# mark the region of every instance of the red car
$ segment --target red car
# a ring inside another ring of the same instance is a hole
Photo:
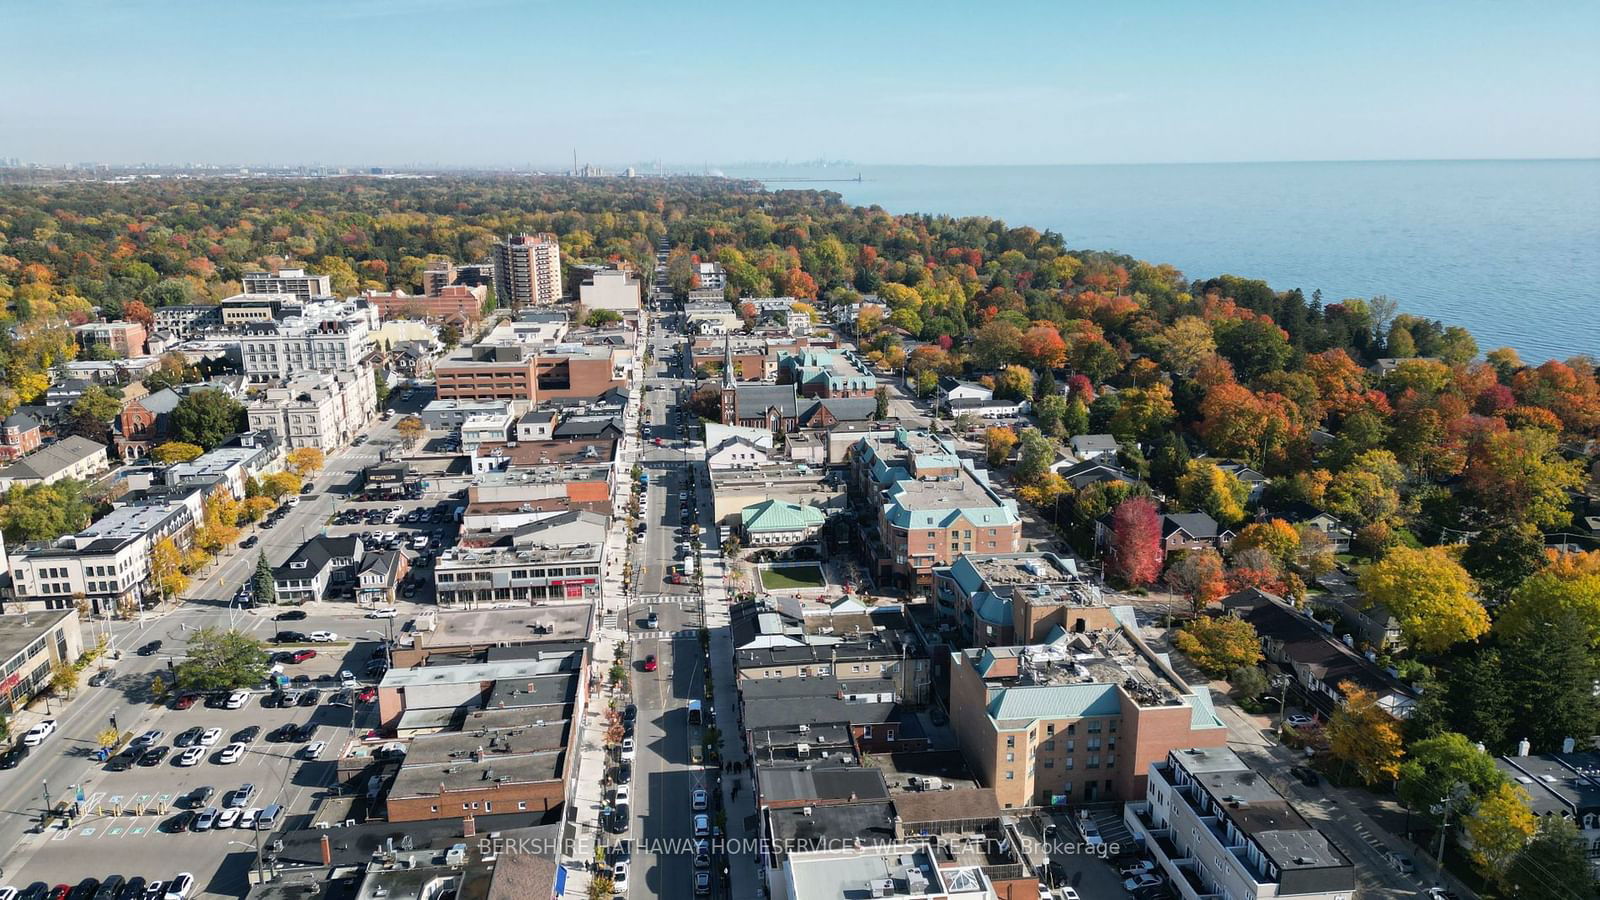
[[[687,583],[687,578],[680,574],[673,574],[675,575],[670,575],[665,579],[667,584],[683,584]]]
[[[50,895],[50,900],[66,900],[72,889],[72,885],[62,884],[57,884],[52,889]]]
[[[185,710],[191,707],[200,699],[201,695],[195,692],[186,692],[179,695],[174,702],[174,709]]]
[[[317,655],[316,651],[312,649],[307,648],[295,651],[292,655],[291,660],[294,663],[301,663],[313,658]]]
[[[656,655],[648,655],[643,664],[644,671],[649,672],[656,671],[658,666]]]
[[[372,702],[376,697],[376,688],[368,687],[357,693],[357,700],[360,702]]]

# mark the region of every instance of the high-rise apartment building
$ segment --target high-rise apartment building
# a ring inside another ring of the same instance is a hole
[[[536,235],[514,235],[495,245],[493,254],[494,284],[498,307],[521,310],[536,305],[551,305],[562,299],[562,287],[559,244],[554,234],[543,233]]]

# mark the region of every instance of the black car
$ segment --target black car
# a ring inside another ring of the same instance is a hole
[[[215,794],[215,789],[210,786],[200,786],[193,790],[188,796],[188,804],[190,809],[196,810],[203,809]]]
[[[305,742],[311,740],[318,730],[318,725],[314,722],[308,722],[298,727],[294,733],[293,739],[298,742]]]
[[[232,742],[248,744],[252,742],[261,734],[261,728],[258,726],[249,726],[235,733],[232,737]]]
[[[310,641],[308,636],[303,633],[296,631],[279,631],[274,635],[273,640],[276,643],[302,643]]]
[[[106,766],[106,771],[119,772],[128,770],[138,758],[141,751],[130,749],[123,751],[110,759]]]
[[[275,616],[275,620],[284,621],[289,621],[304,620],[308,614],[303,610],[287,610]]]
[[[103,881],[94,896],[95,900],[116,900],[127,882],[121,875],[110,875]]]
[[[276,743],[289,741],[293,739],[298,730],[298,726],[293,723],[287,723],[279,727],[268,733],[267,741]]]
[[[175,746],[182,748],[186,748],[195,744],[204,732],[204,729],[198,726],[194,726],[182,732],[175,738],[174,742]]]
[[[90,678],[88,682],[90,686],[95,687],[103,686],[111,681],[112,671],[108,669],[102,669],[97,672]]]
[[[255,546],[259,543],[259,537],[256,535],[250,535],[241,542],[240,547],[243,549],[249,549]]]
[[[123,889],[119,892],[117,900],[143,900],[147,889],[147,883],[143,877],[135,876],[127,881]]]
[[[1295,766],[1290,769],[1291,774],[1308,787],[1317,787],[1320,783],[1320,778],[1314,770],[1303,766]]]
[[[331,696],[328,702],[329,706],[349,708],[353,705],[353,697],[350,691],[339,691]]]
[[[321,691],[315,688],[306,691],[300,698],[299,705],[303,707],[312,707],[317,705],[321,700]]]
[[[47,900],[51,892],[51,886],[45,882],[33,882],[21,891],[17,896],[16,900]]]
[[[623,721],[629,723],[634,722],[637,716],[637,707],[633,704],[629,704],[625,709],[623,715]]]
[[[152,767],[160,764],[167,756],[170,752],[171,748],[167,746],[160,746],[149,749],[140,756],[138,760],[138,765],[144,767]]]
[[[0,769],[13,769],[30,754],[30,748],[25,745],[18,743],[7,750],[0,758]]]
[[[150,641],[138,649],[137,653],[142,656],[150,656],[160,651],[163,645],[162,641],[158,639]]]
[[[71,889],[67,896],[67,900],[92,900],[100,885],[99,880],[88,876]]]
[[[159,827],[161,831],[168,833],[181,833],[189,830],[193,821],[199,815],[193,808],[181,811],[162,822]]]

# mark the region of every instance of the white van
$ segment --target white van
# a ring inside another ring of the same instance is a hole
[[[283,806],[279,804],[270,804],[262,810],[256,820],[256,830],[269,831],[275,829],[282,817],[283,811]]]

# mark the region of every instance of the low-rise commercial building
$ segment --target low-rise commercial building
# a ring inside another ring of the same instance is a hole
[[[1212,707],[1209,689],[1193,689],[1138,635],[1131,608],[1116,608],[1116,627],[1092,628],[1086,617],[1081,632],[1052,628],[1052,640],[1038,645],[976,648],[950,654],[950,720],[965,757],[984,785],[993,788],[1004,808],[1020,808],[1143,797],[1147,767],[1176,748],[1224,746],[1229,732]]]
[[[438,292],[419,296],[407,294],[403,291],[382,292],[373,290],[364,291],[360,297],[376,307],[381,318],[385,320],[400,318],[425,320],[429,322],[454,325],[463,329],[475,326],[481,319],[483,303],[487,296],[487,288],[453,285],[438,288]]]
[[[1183,900],[1217,897],[1290,898],[1297,900],[1350,900],[1357,890],[1354,866],[1333,842],[1301,817],[1264,776],[1248,768],[1230,748],[1179,748],[1148,764],[1144,798],[1124,806],[1124,822]]]
[[[240,339],[244,371],[254,383],[284,379],[306,372],[347,373],[367,364],[373,350],[372,333],[378,326],[377,309],[364,301],[330,301],[309,302],[284,318],[244,324]]]
[[[741,511],[740,518],[746,546],[751,547],[774,546],[791,546],[808,541],[820,531],[827,517],[823,510],[811,506],[770,499],[746,507]]]
[[[1104,604],[1099,586],[1080,571],[1075,560],[1051,553],[1033,552],[1004,554],[962,554],[952,565],[934,568],[932,598],[941,615],[955,621],[967,646],[1007,646],[1047,642],[1054,630],[1075,631],[1116,627],[1116,619]]]
[[[272,569],[277,603],[298,604],[321,601],[325,598],[331,584],[348,583],[353,586],[356,580],[356,567],[363,561],[364,547],[359,536],[351,535],[343,537],[318,536],[306,542],[282,564]]]
[[[30,700],[49,688],[53,668],[57,662],[74,663],[82,655],[83,645],[77,610],[63,609],[54,611],[32,611],[0,615],[0,714],[11,715],[25,707]]]
[[[453,660],[440,659],[428,666],[390,668],[379,683],[377,701],[380,727],[406,735],[460,730],[477,713],[490,722],[506,720],[525,723],[561,721],[570,718],[575,703],[581,706],[587,683],[588,650],[586,644],[547,644],[543,645],[492,649],[478,657]]]
[[[632,352],[627,348],[609,345],[558,345],[547,350],[520,345],[488,344],[480,343],[441,360],[434,366],[437,394],[440,399],[475,400],[514,400],[536,405],[549,399],[597,397],[609,391],[626,387]]]
[[[183,304],[157,307],[153,310],[155,331],[173,334],[185,339],[205,333],[223,325],[222,308],[219,304],[209,303],[205,304]]]
[[[435,562],[434,577],[440,607],[476,607],[508,602],[529,604],[573,600],[599,601],[603,579],[603,545],[590,544],[564,547],[484,548],[459,548],[445,551]]]
[[[844,849],[833,848],[786,854],[773,885],[776,900],[848,900],[859,897],[882,898],[886,900],[987,900],[996,896],[988,879],[979,867],[941,868],[937,857],[927,844],[890,843]]]
[[[420,411],[419,416],[429,429],[444,431],[459,427],[470,417],[480,415],[506,415],[512,413],[513,405],[509,400],[473,400],[439,399],[430,402]]]
[[[770,602],[750,601],[733,606],[731,621],[734,662],[740,682],[831,677],[851,684],[851,693],[863,698],[885,697],[916,706],[928,701],[930,686],[930,664],[928,652],[900,606],[880,605],[869,607],[854,599],[844,599],[824,608],[785,598]]]
[[[631,271],[615,269],[602,269],[593,272],[579,287],[578,298],[583,308],[590,311],[603,309],[625,313],[638,311],[640,307],[641,283],[636,274]]]
[[[463,610],[440,609],[417,619],[414,629],[402,638],[393,650],[395,666],[402,668],[428,664],[429,658],[475,658],[496,648],[527,648],[530,654],[543,647],[565,648],[590,642],[594,606],[586,601],[529,607],[510,607]]]

